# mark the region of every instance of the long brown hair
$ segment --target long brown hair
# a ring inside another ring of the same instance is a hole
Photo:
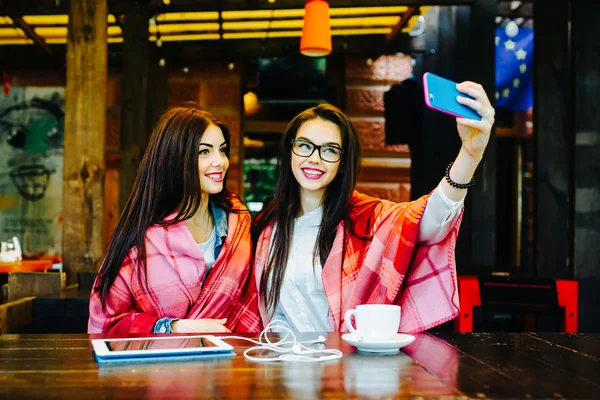
[[[273,312],[277,306],[287,263],[295,219],[298,215],[300,210],[299,184],[292,173],[291,164],[292,142],[301,126],[307,121],[318,119],[332,122],[340,128],[343,153],[337,176],[326,188],[323,200],[323,217],[315,246],[315,257],[319,257],[322,266],[324,265],[331,250],[338,226],[341,221],[345,221],[345,227],[354,233],[349,216],[349,204],[356,182],[360,166],[360,142],[355,129],[346,115],[337,108],[329,104],[321,104],[297,115],[288,126],[281,143],[278,178],[275,196],[253,223],[252,234],[255,243],[265,228],[275,221],[277,225],[267,261],[263,270],[259,289],[265,297],[267,309]]]
[[[146,258],[145,235],[148,228],[153,225],[168,226],[190,218],[195,214],[201,204],[201,191],[198,167],[198,151],[202,136],[208,127],[214,124],[221,129],[227,146],[225,152],[229,158],[230,133],[227,127],[214,116],[192,104],[182,107],[172,108],[162,115],[155,127],[140,165],[132,190],[111,240],[106,256],[98,272],[99,276],[95,290],[100,292],[101,302],[105,308],[108,293],[117,276],[125,258],[133,247],[136,251],[138,270],[141,282],[146,283]],[[231,194],[224,189],[222,192],[210,195],[210,200],[217,206],[227,211],[232,211]],[[168,220],[164,219],[174,212],[178,212],[174,218]]]

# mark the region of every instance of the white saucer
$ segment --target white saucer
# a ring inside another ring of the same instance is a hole
[[[356,347],[359,351],[369,353],[376,353],[380,354],[387,353],[397,353],[399,349],[410,344],[416,339],[413,335],[397,333],[391,340],[379,341],[365,341],[355,334],[350,333],[342,334],[342,339],[346,342]]]

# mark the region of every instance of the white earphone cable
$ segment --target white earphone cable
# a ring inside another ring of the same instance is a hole
[[[236,336],[228,336],[218,337],[222,340],[227,339],[235,339],[247,341],[258,345],[249,348],[244,351],[244,357],[250,361],[261,362],[291,361],[304,362],[308,363],[334,360],[342,358],[343,354],[340,350],[334,349],[312,349],[305,344],[326,343],[326,339],[321,335],[315,340],[301,342],[297,340],[296,336],[287,323],[279,320],[272,320],[260,334],[258,340]],[[275,357],[258,357],[250,355],[250,353],[259,350],[270,350],[280,354]],[[268,332],[274,329],[279,329],[287,334],[281,339],[274,342],[268,337]],[[286,340],[290,335],[292,340]]]

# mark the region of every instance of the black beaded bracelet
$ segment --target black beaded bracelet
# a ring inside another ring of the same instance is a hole
[[[453,162],[451,162],[447,167],[445,173],[445,178],[449,185],[459,189],[467,189],[473,186],[475,182],[475,177],[473,176],[470,182],[465,184],[457,183],[453,181],[450,177],[450,170],[453,164]]]

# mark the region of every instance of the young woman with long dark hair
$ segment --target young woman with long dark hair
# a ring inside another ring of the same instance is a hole
[[[472,178],[486,148],[494,120],[494,111],[482,87],[472,82],[463,82],[457,86],[458,90],[475,98],[458,97],[459,101],[477,111],[482,117],[481,121],[456,118],[462,147],[454,162],[449,166],[445,177],[430,194],[412,202],[398,204],[364,195],[354,191],[360,164],[360,147],[358,135],[347,116],[331,105],[320,105],[302,112],[291,121],[283,138],[278,181],[275,197],[253,223],[253,237],[255,244],[255,277],[259,295],[259,307],[264,325],[272,319],[284,320],[296,331],[345,331],[343,318],[346,311],[364,303],[398,304],[402,306],[401,331],[422,331],[454,318],[458,311],[454,250],[466,189],[472,185]]]
[[[251,275],[250,215],[237,197],[225,189],[225,178],[228,167],[230,136],[227,127],[211,114],[191,105],[170,109],[159,120],[150,139],[139,169],[131,194],[123,211],[100,269],[91,296],[88,332],[119,333],[219,332],[260,330],[256,293]]]

